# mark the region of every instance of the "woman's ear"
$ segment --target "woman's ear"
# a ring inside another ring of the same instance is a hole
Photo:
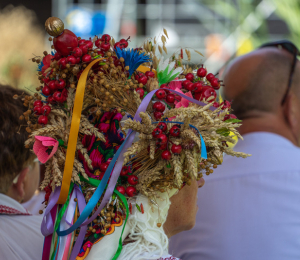
[[[297,140],[296,139],[297,143],[299,141],[300,127],[300,115],[299,110],[300,112],[300,101],[295,94],[291,91],[290,92],[288,95],[284,104],[284,113],[286,120],[286,121],[294,136]]]
[[[13,183],[13,189],[16,193],[19,202],[20,200],[20,203],[23,199],[25,195],[25,183],[27,176],[28,170],[29,172],[29,167],[25,167],[19,174],[17,178],[16,176],[17,180]]]

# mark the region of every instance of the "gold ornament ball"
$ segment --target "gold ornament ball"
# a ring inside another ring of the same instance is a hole
[[[45,29],[49,35],[56,37],[57,36],[61,34],[64,30],[64,24],[61,19],[60,19],[56,17],[50,17],[46,20],[45,25]]]

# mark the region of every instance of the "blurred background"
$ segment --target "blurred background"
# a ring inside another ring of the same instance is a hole
[[[50,43],[44,29],[44,23],[49,16],[57,16],[63,20],[66,28],[70,29],[78,36],[86,38],[107,33],[111,35],[117,40],[130,37],[130,48],[140,47],[147,38],[161,35],[164,27],[168,31],[169,39],[167,44],[168,52],[164,57],[170,57],[172,53],[186,47],[191,48],[192,62],[196,64],[204,63],[210,72],[216,72],[233,57],[244,54],[256,48],[264,42],[282,39],[290,39],[300,48],[300,0],[294,0],[51,0],[0,0],[0,83],[33,90],[40,84],[37,78],[37,64],[30,60],[36,55],[42,55],[44,50],[50,51]],[[196,50],[202,53],[203,57],[192,51]]]

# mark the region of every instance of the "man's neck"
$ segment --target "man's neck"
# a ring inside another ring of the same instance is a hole
[[[261,113],[259,117],[255,116],[247,117],[243,119],[242,126],[238,129],[241,135],[254,132],[268,132],[280,135],[291,141],[293,144],[298,145],[295,137],[292,133],[290,129],[288,127],[286,123],[277,116],[273,114],[267,113]]]

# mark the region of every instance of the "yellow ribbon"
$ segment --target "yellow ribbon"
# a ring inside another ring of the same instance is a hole
[[[60,194],[58,199],[57,204],[64,204],[67,199],[72,175],[74,160],[76,150],[80,121],[83,103],[85,88],[89,70],[90,70],[93,65],[104,58],[100,58],[91,62],[85,69],[82,73],[80,77],[77,85],[74,103],[73,112],[70,131],[68,142],[66,157],[64,170],[61,188]],[[137,70],[144,72],[151,70],[149,67],[139,66]],[[152,70],[155,74],[156,76],[156,71]]]

